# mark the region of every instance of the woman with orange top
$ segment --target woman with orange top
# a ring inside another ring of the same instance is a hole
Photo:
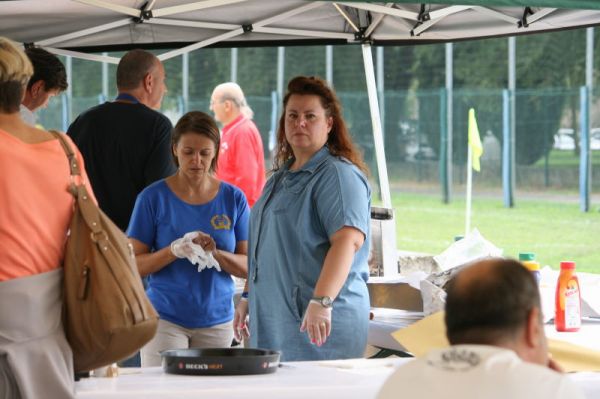
[[[26,124],[20,117],[19,108],[26,85],[33,72],[31,64],[25,54],[10,40],[0,37],[0,168],[3,172],[0,176],[0,304],[0,398],[74,398],[72,353],[64,334],[61,318],[62,298],[61,294],[62,264],[69,225],[73,212],[73,198],[67,190],[70,180],[69,164],[60,142],[50,133]],[[76,150],[79,163],[84,164],[81,154]]]

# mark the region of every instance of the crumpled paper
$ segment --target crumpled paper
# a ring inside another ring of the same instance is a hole
[[[440,267],[442,271],[447,271],[455,267],[467,264],[488,257],[500,257],[502,254],[502,249],[496,247],[482,236],[477,229],[474,229],[462,239],[455,242],[440,254],[435,256],[434,259]]]
[[[502,251],[484,238],[477,229],[473,229],[472,232],[462,239],[455,242],[440,254],[433,257],[442,271],[437,273],[432,273],[424,279],[420,281],[420,287],[423,304],[423,311],[426,316],[444,310],[446,299],[446,287],[449,281],[464,267],[478,260],[490,257],[501,257]]]

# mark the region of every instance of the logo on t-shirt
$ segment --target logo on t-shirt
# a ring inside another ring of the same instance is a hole
[[[480,364],[481,360],[480,356],[476,353],[474,351],[462,349],[450,348],[450,349],[443,351],[439,357],[434,359],[428,359],[428,364],[434,367],[450,371],[466,371],[471,369]]]
[[[216,214],[218,215],[214,215],[211,219],[211,223],[212,227],[216,230],[230,230],[231,228],[231,221],[229,217],[225,214]]]

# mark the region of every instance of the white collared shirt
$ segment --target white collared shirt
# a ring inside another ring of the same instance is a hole
[[[23,121],[30,125],[35,126],[37,121],[37,117],[35,113],[22,104],[20,106],[20,114]]]

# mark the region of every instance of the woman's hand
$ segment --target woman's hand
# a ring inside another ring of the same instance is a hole
[[[306,310],[302,324],[300,328],[301,332],[307,332],[312,343],[320,346],[324,344],[331,332],[331,326],[332,308],[323,307],[321,304],[310,301]]]
[[[210,235],[205,233],[201,231],[196,231],[197,235],[192,241],[197,244],[201,246],[205,252],[214,252],[216,249],[216,244],[214,240]]]
[[[248,300],[245,298],[240,298],[235,310],[233,324],[234,336],[237,341],[240,342],[245,338],[248,338],[250,335],[248,327]]]

